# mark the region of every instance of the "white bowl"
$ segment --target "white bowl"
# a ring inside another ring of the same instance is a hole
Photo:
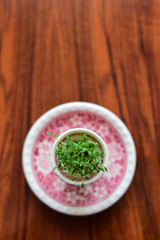
[[[65,137],[70,135],[72,134],[81,133],[89,135],[97,141],[99,142],[102,147],[103,151],[105,155],[104,157],[103,166],[107,167],[109,155],[107,147],[105,143],[101,137],[94,132],[90,130],[83,128],[75,128],[68,130],[63,133],[58,137],[57,138],[53,145],[51,149],[51,162],[53,169],[55,168],[57,164],[56,159],[55,150],[56,148],[59,144]],[[81,181],[73,181],[70,179],[66,177],[60,172],[58,168],[57,167],[54,171],[61,179],[67,183],[74,185],[80,186],[81,185]],[[95,175],[95,176],[88,180],[86,180],[84,181],[84,185],[92,183],[99,179],[103,174],[105,172],[101,171],[100,172]]]

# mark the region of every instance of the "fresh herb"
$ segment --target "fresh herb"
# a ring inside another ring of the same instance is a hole
[[[80,178],[82,182],[81,185],[82,189],[84,186],[84,181],[85,179],[89,180],[91,176],[102,171],[107,171],[107,168],[102,166],[103,162],[103,157],[105,156],[104,152],[99,149],[98,144],[99,143],[89,140],[87,136],[84,134],[81,141],[77,140],[78,139],[71,140],[69,136],[66,137],[66,141],[61,142],[56,148],[56,152],[58,164],[54,169],[58,168],[63,171],[66,175],[69,174],[72,176],[72,181],[74,181],[78,178]],[[47,134],[48,134],[54,137],[58,135],[54,135],[47,132]]]
[[[53,135],[52,133],[48,132],[45,133],[55,138],[58,137],[58,134]]]

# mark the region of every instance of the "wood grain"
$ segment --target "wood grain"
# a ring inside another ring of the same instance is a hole
[[[0,147],[0,239],[5,240],[45,239],[66,240],[70,239],[97,240],[104,240],[108,239],[123,240],[133,239],[138,240],[160,240],[160,126],[160,39],[160,0],[150,0],[86,0],[0,0]],[[136,143],[138,163],[135,178],[128,191],[119,202],[109,209],[93,216],[83,217],[74,217],[66,216],[51,210],[40,202],[33,194],[29,188],[24,178],[21,162],[21,155],[24,139],[30,127],[39,116],[49,109],[61,103],[78,100],[93,102],[108,108],[115,113],[125,122],[132,134]]]

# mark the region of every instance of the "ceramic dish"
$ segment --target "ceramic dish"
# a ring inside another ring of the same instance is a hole
[[[57,164],[55,154],[55,150],[57,146],[61,141],[63,139],[67,136],[69,136],[76,133],[77,135],[78,133],[82,134],[82,133],[90,136],[98,142],[100,143],[102,148],[105,155],[104,159],[103,160],[103,166],[107,167],[109,155],[107,147],[105,143],[101,137],[94,132],[88,129],[80,128],[75,128],[68,130],[63,133],[57,138],[56,139],[51,149],[51,164],[53,169],[55,168]],[[81,186],[81,181],[72,181],[72,180],[65,177],[58,168],[53,171],[62,179],[62,180],[70,184],[74,185]],[[104,173],[105,172],[101,171],[93,177],[88,180],[86,180],[84,181],[84,185],[89,184],[99,179]]]
[[[84,102],[70,102],[58,106],[50,110],[41,116],[34,124],[30,130],[26,138],[23,149],[23,168],[26,179],[30,187],[36,196],[45,204],[51,208],[65,214],[81,216],[79,215],[90,215],[101,211],[109,207],[118,201],[126,191],[131,183],[135,172],[136,162],[136,152],[133,139],[129,131],[123,122],[114,114],[105,108],[95,104]],[[66,183],[57,176],[52,169],[50,157],[51,148],[55,139],[47,135],[46,132],[49,131],[55,134],[60,134],[72,128],[84,128],[89,129],[97,133],[103,139],[107,146],[109,152],[108,171],[103,176],[93,183],[86,185],[83,189],[79,186],[74,186]]]

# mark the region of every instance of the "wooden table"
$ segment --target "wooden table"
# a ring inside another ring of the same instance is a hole
[[[42,240],[73,240],[77,239],[90,240],[104,240],[108,239],[117,240],[160,240],[160,101],[160,1],[142,0],[52,0],[0,0],[0,114],[0,236],[0,240]],[[84,217],[73,217],[64,215],[51,210],[37,199],[27,185],[22,169],[21,156],[24,139],[31,125],[46,111],[61,103],[78,100],[96,103],[108,108],[116,114],[126,123],[134,138],[137,150],[138,163],[134,180],[126,193],[121,200],[109,209],[95,215]]]

